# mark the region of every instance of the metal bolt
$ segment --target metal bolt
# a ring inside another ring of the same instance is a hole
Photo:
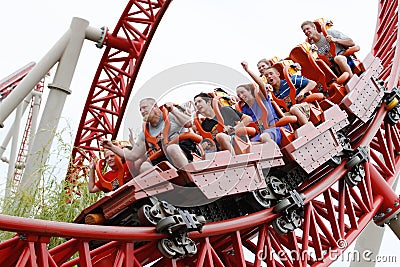
[[[390,213],[392,210],[393,209],[389,208],[386,210],[386,213]]]
[[[377,218],[381,218],[385,216],[385,214],[384,213],[380,213],[376,215]]]

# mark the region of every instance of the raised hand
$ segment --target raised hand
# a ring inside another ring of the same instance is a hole
[[[111,150],[113,148],[114,144],[113,145],[112,141],[104,139],[100,140],[100,145],[104,147],[103,148],[109,149]]]
[[[242,61],[241,64],[244,70],[247,71],[248,69],[248,63],[246,61]]]
[[[134,143],[133,132],[132,128],[128,128],[129,132],[129,141],[132,146],[133,146],[135,142]]]
[[[172,112],[173,108],[174,108],[174,104],[172,102],[168,102],[164,104],[164,107],[169,111],[167,112]]]
[[[90,171],[91,170],[95,169],[96,164],[98,160],[96,157],[93,157],[90,162],[89,167]]]

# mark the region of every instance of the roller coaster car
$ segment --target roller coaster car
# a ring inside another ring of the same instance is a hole
[[[171,235],[166,239],[159,242],[159,248],[165,257],[178,257],[196,254],[196,248],[186,234],[191,231],[201,231],[202,226],[206,221],[224,220],[270,207],[287,193],[286,185],[277,178],[267,174],[270,169],[284,165],[282,154],[275,143],[255,145],[251,147],[250,153],[232,156],[229,151],[223,151],[206,154],[205,159],[191,162],[184,169],[178,170],[167,161],[163,161],[152,168],[134,178],[116,190],[109,193],[104,197],[81,212],[81,213],[73,222],[78,223],[127,226],[152,225],[156,226],[156,231]],[[99,240],[91,242],[91,249],[103,243],[100,236]]]
[[[371,118],[377,108],[381,103],[385,90],[384,83],[379,78],[379,74],[383,68],[380,59],[375,57],[370,52],[362,63],[365,70],[360,76],[354,75],[345,86],[347,94],[342,100],[339,105],[355,118],[357,118],[365,123]]]
[[[345,85],[349,74],[345,73],[338,78],[325,62],[315,56],[315,52],[312,51],[311,46],[307,43],[303,43],[293,48],[289,57],[302,65],[303,69],[303,75],[318,82],[318,84],[322,87],[320,91],[327,95],[327,98],[334,103],[339,105],[344,109],[354,116],[365,122],[369,119],[381,100],[384,93],[384,89],[381,83],[378,79],[378,76],[383,67],[381,65],[379,59],[374,57],[372,54],[368,54],[364,61],[360,64],[360,68],[364,70],[362,74],[353,76]]]
[[[269,180],[264,175],[265,171],[271,168],[285,165],[279,147],[273,144],[262,144],[251,146],[250,153],[233,156],[227,151],[222,151],[206,154],[205,159],[191,162],[182,170],[178,170],[165,160],[149,170],[137,176],[116,190],[111,192],[97,202],[87,208],[75,219],[74,223],[111,224],[123,224],[127,217],[132,217],[132,212],[139,209],[143,204],[149,204],[149,197],[162,195],[165,199],[167,192],[170,197],[176,197],[184,208],[191,201],[208,200],[207,203],[216,198],[250,192],[267,188]],[[190,194],[182,194],[182,184],[196,189]],[[266,197],[265,202],[277,198],[272,195]],[[133,202],[137,204],[132,206]]]
[[[282,150],[285,155],[301,166],[303,170],[309,174],[334,157],[342,154],[343,150],[341,136],[337,134],[341,129],[346,127],[349,123],[347,117],[347,113],[339,108],[339,106],[333,103],[328,100],[324,100],[323,94],[319,93],[312,93],[302,101],[313,103],[310,107],[310,122],[297,128],[294,132],[294,136],[291,142],[283,146]],[[289,68],[294,65],[292,60],[278,61],[273,65],[280,73],[281,77],[284,77],[290,88],[289,94],[292,104],[296,104],[295,95],[296,97],[296,89],[290,78]],[[287,111],[288,108],[285,102],[274,97],[274,101],[276,102]]]
[[[331,103],[326,103],[332,106],[323,112],[322,121],[317,127],[311,122],[309,122],[295,130],[295,138],[291,143],[282,148],[285,155],[286,155],[297,163],[309,174],[334,157],[341,154],[344,148],[341,144],[341,136],[337,133],[349,124],[346,112],[340,109],[338,105]]]
[[[382,69],[381,61],[370,53],[363,62],[363,67],[365,70],[360,76],[354,75],[345,87],[347,93],[343,98],[338,105],[326,100],[320,102],[320,106],[323,107],[323,123],[315,127],[309,123],[296,130],[297,136],[293,142],[282,150],[304,168],[308,173],[316,168],[321,162],[318,161],[324,161],[332,155],[337,152],[341,154],[340,150],[343,150],[343,130],[349,123],[348,118],[353,125],[354,120],[358,118],[361,122],[365,123],[372,118],[374,113],[381,103],[383,98],[385,89],[382,82],[378,78],[379,74]],[[326,146],[322,152],[317,143],[318,141]],[[317,138],[311,142],[312,131]],[[301,143],[306,143],[301,149]],[[321,153],[327,153],[323,157]],[[329,148],[332,148],[328,154]],[[323,139],[325,135],[327,139]],[[336,146],[335,142],[339,142]],[[306,138],[306,140],[301,139]]]

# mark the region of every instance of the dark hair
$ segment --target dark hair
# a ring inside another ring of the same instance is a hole
[[[255,85],[251,83],[247,84],[242,84],[237,86],[236,89],[240,87],[242,87],[246,89],[248,92],[249,90],[254,97],[254,95]]]
[[[195,95],[193,99],[195,100],[196,98],[200,97],[207,102],[207,101],[211,101],[212,99],[212,98],[209,94],[202,92],[200,93],[196,95]]]

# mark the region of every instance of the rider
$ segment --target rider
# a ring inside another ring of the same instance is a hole
[[[297,117],[297,120],[300,125],[303,125],[307,123],[310,117],[310,104],[305,102],[299,103],[292,106],[292,103],[290,97],[290,88],[288,82],[285,80],[280,78],[280,74],[278,70],[274,67],[269,67],[266,72],[267,83],[272,86],[274,95],[279,99],[283,99],[290,109],[289,112]],[[303,76],[297,75],[292,75],[290,78],[292,82],[296,89],[296,101],[300,101],[305,98],[305,94],[309,92],[314,89],[317,84],[315,81],[308,79]]]
[[[110,170],[102,175],[104,180],[112,184],[112,190],[116,189],[131,178],[129,171],[126,164],[122,164],[121,159],[113,152],[111,150],[105,149],[104,152],[105,161],[108,166]],[[96,181],[95,174],[96,165],[98,160],[95,158],[93,158],[89,166],[89,174],[88,189],[90,193],[93,193],[101,191],[107,192],[110,191],[109,189],[104,187],[100,179]],[[123,177],[119,177],[119,170],[121,167],[123,170]]]
[[[243,68],[251,77],[258,85],[251,84],[247,84],[239,85],[236,89],[237,95],[244,103],[241,108],[243,113],[252,117],[252,120],[257,123],[261,129],[260,130],[261,133],[254,136],[251,140],[252,142],[259,141],[263,143],[271,141],[276,142],[280,147],[281,141],[281,133],[279,127],[269,127],[276,123],[279,119],[271,102],[270,96],[268,91],[266,90],[266,86],[260,77],[259,77],[248,68],[247,62],[242,62],[241,64]],[[258,86],[260,90],[260,96],[262,100],[263,104],[267,111],[268,115],[267,121],[268,125],[262,125],[263,122],[260,122],[262,117],[262,110],[260,106],[256,100],[254,89],[255,86]],[[270,89],[271,86],[268,85]]]
[[[266,83],[265,70],[266,72],[267,68],[271,67],[271,62],[265,58],[261,59],[257,62],[257,68],[260,74],[260,76],[263,82]]]
[[[331,29],[327,29],[327,34],[326,38],[322,33],[318,32],[317,28],[314,22],[310,21],[305,21],[301,24],[301,28],[311,44],[315,44],[318,48],[317,54],[322,55],[327,55],[330,62],[335,64],[339,67],[341,71],[349,73],[349,77],[351,78],[353,74],[351,67],[354,63],[350,57],[347,57],[341,54],[348,49],[347,48],[355,45],[354,41],[349,37],[339,31]],[[335,55],[330,55],[330,42],[334,42],[336,47]]]
[[[224,120],[224,132],[217,132],[215,135],[215,139],[217,146],[219,150],[226,150],[230,151],[232,155],[236,155],[232,144],[232,138],[237,128],[246,126],[252,121],[251,117],[240,112],[234,109],[229,106],[223,106],[219,109]],[[205,117],[201,124],[204,131],[208,132],[215,133],[218,124],[218,120],[216,115],[212,106],[212,98],[209,94],[205,93],[198,93],[194,98],[194,102],[197,112]]]
[[[196,145],[192,140],[188,139],[180,141],[176,144],[161,144],[164,138],[168,138],[169,142],[181,133],[185,132],[192,124],[190,116],[182,112],[171,103],[167,103],[162,107],[169,111],[168,116],[164,118],[164,114],[154,98],[143,98],[139,104],[140,112],[143,118],[144,126],[142,131],[139,136],[139,140],[133,146],[132,150],[126,149],[122,149],[115,145],[111,141],[105,140],[101,142],[104,147],[114,151],[117,155],[125,157],[129,161],[135,161],[147,154],[149,158],[141,164],[139,171],[140,173],[151,168],[153,166],[164,160],[170,160],[173,165],[177,168],[183,168],[189,161],[193,160],[192,152],[196,152]],[[169,132],[164,135],[164,127],[169,120]],[[154,149],[162,150],[163,153],[158,153]],[[160,156],[156,157],[151,156],[155,153]]]

